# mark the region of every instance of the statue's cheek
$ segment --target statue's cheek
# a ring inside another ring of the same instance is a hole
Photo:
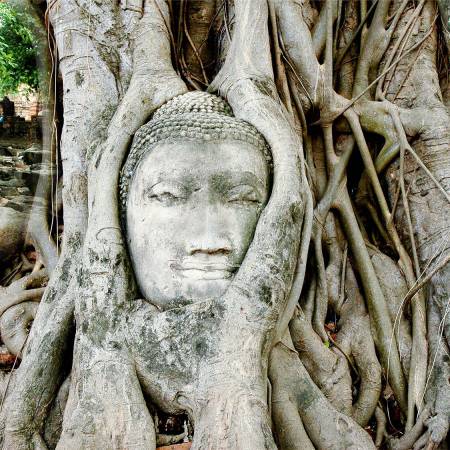
[[[259,218],[261,210],[260,208],[253,205],[248,206],[229,208],[226,213],[228,224],[229,232],[235,245],[236,252],[239,256],[241,262],[245,254],[253,239],[254,234]]]

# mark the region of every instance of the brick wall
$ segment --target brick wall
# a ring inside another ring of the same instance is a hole
[[[37,93],[31,93],[27,94],[24,92],[19,92],[19,93],[8,95],[9,99],[14,102],[15,115],[22,117],[27,121],[31,121],[32,118],[37,116],[40,111],[41,111],[42,107]]]

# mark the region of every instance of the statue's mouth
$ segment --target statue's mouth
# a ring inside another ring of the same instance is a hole
[[[228,279],[232,277],[235,268],[231,265],[220,262],[183,262],[182,264],[173,262],[170,267],[177,270],[183,278],[186,278],[198,280],[217,280]]]

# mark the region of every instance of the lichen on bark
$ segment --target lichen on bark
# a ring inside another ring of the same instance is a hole
[[[157,420],[164,414],[190,418],[182,438],[193,437],[193,449],[228,449],[391,448],[444,448],[450,421],[449,373],[450,317],[448,313],[449,281],[449,191],[448,30],[442,28],[442,2],[397,0],[326,2],[286,0],[132,0],[93,2],[87,0],[15,1],[48,27],[42,42],[49,38],[54,76],[56,97],[48,100],[61,107],[61,136],[46,136],[54,158],[61,160],[64,229],[60,255],[44,240],[51,215],[34,208],[31,230],[46,269],[24,271],[0,290],[0,329],[4,344],[22,360],[3,393],[0,440],[4,449],[154,448],[164,440]],[[190,90],[206,90],[226,98],[236,118],[247,121],[263,135],[271,149],[274,166],[270,200],[263,211],[244,261],[223,297],[163,311],[140,296],[133,275],[118,207],[119,173],[135,133],[162,104]],[[45,196],[49,196],[49,179],[39,182]],[[414,289],[429,274],[427,288]],[[34,318],[28,338],[27,325]]]

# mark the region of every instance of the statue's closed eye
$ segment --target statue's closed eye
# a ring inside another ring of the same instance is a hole
[[[169,192],[162,192],[164,193],[154,194],[150,195],[148,198],[156,200],[162,203],[164,203],[176,200],[180,198]]]
[[[144,195],[145,198],[152,201],[157,201],[163,204],[171,204],[176,202],[181,201],[186,199],[186,192],[182,187],[175,184],[161,182],[145,190]]]
[[[227,194],[227,200],[229,203],[242,204],[249,204],[260,205],[262,202],[261,196],[257,190],[253,187],[249,185],[240,185],[231,189]]]

